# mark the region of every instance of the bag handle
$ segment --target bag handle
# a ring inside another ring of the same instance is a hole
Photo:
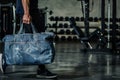
[[[20,34],[25,33],[24,30],[24,23],[21,23],[20,26],[20,28],[17,34]],[[37,33],[34,26],[32,22],[29,24],[27,25],[31,25],[28,27],[31,27],[33,34]]]

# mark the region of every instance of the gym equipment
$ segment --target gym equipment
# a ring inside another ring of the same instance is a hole
[[[15,12],[15,8],[14,4],[10,3],[6,4],[0,4],[0,25],[1,23],[0,28],[0,37],[2,38],[5,36],[3,35],[9,34],[13,33],[11,32],[15,33],[16,19]],[[14,31],[13,29],[14,27]]]

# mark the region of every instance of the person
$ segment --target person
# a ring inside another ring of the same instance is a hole
[[[39,11],[38,7],[37,9],[38,5],[37,7],[38,1],[39,0],[17,0],[16,5],[16,14],[20,16],[22,20],[23,23],[26,24],[30,24],[32,22],[35,26],[39,32],[45,31],[45,29],[43,25],[42,27],[39,25],[42,25],[38,23],[41,23],[38,21],[42,20],[40,18],[40,14],[38,13]],[[58,77],[56,76],[58,75],[54,74],[48,70],[44,64],[40,64],[42,65],[38,65],[37,73],[37,77],[40,78],[53,78]],[[29,29],[29,26],[25,26],[25,31],[27,28],[29,32],[30,27]],[[37,13],[39,14],[36,14]]]

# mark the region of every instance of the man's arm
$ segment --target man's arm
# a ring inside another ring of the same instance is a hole
[[[22,0],[22,3],[24,11],[23,19],[23,23],[29,24],[31,22],[31,18],[29,10],[29,4],[30,4],[29,0]]]

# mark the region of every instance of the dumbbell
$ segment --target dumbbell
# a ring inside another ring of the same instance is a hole
[[[65,36],[61,36],[61,41],[66,41],[66,37]]]
[[[67,41],[72,41],[72,36],[68,36],[67,39]]]
[[[81,17],[81,21],[84,21],[84,17]]]
[[[96,16],[94,19],[94,22],[98,22],[99,20]]]
[[[69,17],[65,17],[65,21],[69,21]]]
[[[59,17],[59,21],[64,21],[64,19],[61,15],[61,17]]]
[[[89,21],[93,21],[93,17],[89,17],[88,19]]]
[[[55,20],[54,16],[52,16],[48,19],[50,19],[50,21],[55,21]]]
[[[63,28],[65,26],[61,23],[59,23],[58,27],[61,28]]]
[[[71,34],[71,32],[68,28],[66,31],[66,34]]]
[[[54,30],[49,30],[49,32],[51,32],[55,33]]]
[[[62,29],[57,33],[61,34],[65,34],[65,30],[63,29]]]
[[[78,40],[77,36],[73,36],[73,41],[77,41]]]
[[[74,29],[70,32],[74,35],[76,34],[76,33]]]
[[[53,23],[51,27],[52,28],[56,28],[57,27],[55,23]]]
[[[75,18],[76,21],[80,21],[80,18],[78,17]]]
[[[55,21],[59,21],[59,17],[57,15],[55,18]]]
[[[66,23],[64,24],[64,28],[68,28],[69,25]]]

